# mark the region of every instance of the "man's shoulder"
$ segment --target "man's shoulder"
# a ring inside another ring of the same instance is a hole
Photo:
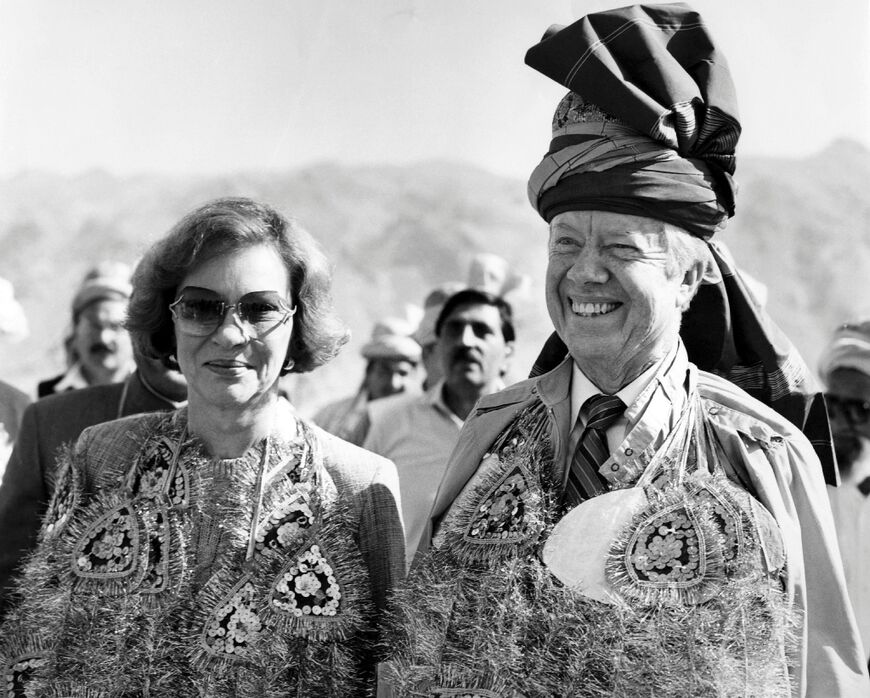
[[[343,413],[353,403],[355,396],[352,395],[327,403],[317,410],[314,417],[314,421],[319,424],[323,421],[333,418],[338,413]]]
[[[83,432],[90,444],[102,444],[110,448],[117,444],[141,443],[143,437],[151,434],[160,427],[161,423],[171,418],[172,413],[162,412],[154,412],[126,416],[89,425]]]
[[[431,401],[425,392],[419,393],[402,393],[385,397],[371,401],[366,405],[372,424],[393,419],[400,415],[407,414],[409,410],[431,408]]]
[[[105,384],[70,390],[60,393],[48,395],[37,400],[34,404],[46,409],[54,408],[71,405],[77,406],[91,402],[98,403],[103,401],[107,398],[115,395],[120,396],[124,389],[124,382]]]
[[[806,439],[801,430],[787,419],[733,383],[717,375],[698,370],[698,389],[706,415],[711,422],[726,425],[757,441],[775,441],[783,439],[803,441]]]
[[[123,382],[105,385],[93,386],[45,396],[30,405],[28,409],[36,414],[40,420],[54,421],[56,418],[71,419],[77,424],[87,425],[109,420],[117,416],[120,397],[124,389]]]
[[[484,396],[479,399],[472,413],[472,417],[482,414],[503,409],[507,409],[529,400],[536,393],[537,378],[529,378],[506,387],[501,390]]]

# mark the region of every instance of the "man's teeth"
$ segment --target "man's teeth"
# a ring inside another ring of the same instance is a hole
[[[602,315],[611,312],[617,308],[619,304],[617,303],[579,303],[573,300],[572,305],[572,309],[575,314],[582,316],[593,316]]]

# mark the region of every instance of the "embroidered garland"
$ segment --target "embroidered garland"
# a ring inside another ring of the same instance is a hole
[[[779,533],[770,514],[721,474],[699,473],[678,485],[649,488],[649,503],[613,543],[605,565],[614,588],[621,594],[611,605],[595,601],[564,586],[539,559],[540,548],[562,512],[552,493],[558,490],[551,481],[552,458],[545,437],[549,430],[543,406],[536,402],[522,411],[501,435],[443,521],[436,544],[394,598],[393,657],[388,668],[398,696],[618,696],[659,695],[683,698],[702,696],[791,696],[787,659],[795,645],[795,618],[777,579],[785,558],[775,552]],[[691,468],[702,468],[693,457]],[[668,483],[662,475],[655,483]]]
[[[371,688],[372,610],[368,573],[354,538],[355,522],[311,445],[316,437],[301,423],[298,438],[275,443],[268,463],[261,463],[259,448],[238,460],[215,462],[205,456],[197,440],[185,437],[184,422],[171,415],[158,421],[127,472],[117,475],[120,487],[82,503],[80,467],[68,452],[41,546],[27,565],[21,605],[13,611],[8,626],[17,630],[1,647],[7,688],[23,691],[15,695],[65,695],[66,685],[77,686],[68,695],[128,695],[150,686],[151,695],[284,696],[290,693],[311,696],[366,695]],[[259,522],[251,522],[256,498],[261,501]],[[253,534],[253,557],[245,554]],[[38,638],[50,638],[49,645],[38,644]],[[18,637],[37,638],[25,644]]]

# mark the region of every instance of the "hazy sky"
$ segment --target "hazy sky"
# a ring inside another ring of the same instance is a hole
[[[612,2],[569,0],[245,0],[0,0],[0,175],[33,168],[68,173],[99,167],[121,175],[138,172],[205,173],[294,168],[324,159],[355,163],[405,162],[423,159],[464,159],[498,173],[525,177],[549,143],[549,118],[564,89],[524,65],[523,55],[551,23],[567,24],[587,13],[616,5]],[[802,155],[817,151],[839,136],[870,144],[870,8],[868,0],[698,0],[694,3],[730,60],[738,91],[744,132],[741,154]]]

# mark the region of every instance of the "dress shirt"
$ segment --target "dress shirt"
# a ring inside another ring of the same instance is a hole
[[[429,515],[449,458],[464,422],[447,405],[443,398],[444,382],[440,381],[422,394],[393,396],[369,403],[370,428],[363,447],[395,462],[399,477],[402,514],[405,527],[407,565],[411,563],[422,535],[427,528]]]

